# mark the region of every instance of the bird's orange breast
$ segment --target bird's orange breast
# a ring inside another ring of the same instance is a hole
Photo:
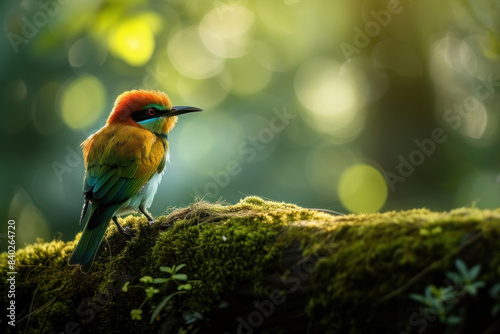
[[[85,140],[82,144],[85,166],[86,170],[94,166],[108,166],[125,170],[129,170],[133,167],[137,167],[133,177],[144,177],[153,174],[160,166],[168,148],[168,142],[164,139],[158,137],[149,131],[138,126],[119,124],[107,124],[106,126]]]

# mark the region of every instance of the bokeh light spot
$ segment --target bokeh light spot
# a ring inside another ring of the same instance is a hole
[[[306,117],[306,121],[317,130],[327,133],[336,138],[349,140],[355,138],[362,129],[364,122],[360,122],[362,116],[358,102],[355,85],[348,80],[350,79],[340,76],[340,65],[331,59],[317,58],[309,61],[300,68],[295,77],[295,90],[299,100],[302,104],[310,112]]]
[[[91,48],[89,48],[88,42],[83,38],[74,43],[70,48],[68,52],[68,61],[72,67],[80,67],[86,64],[87,60],[91,55]]]
[[[110,50],[114,55],[119,57],[132,66],[142,66],[148,62],[154,52],[155,44],[154,35],[150,19],[158,16],[154,14],[149,14],[149,19],[145,20],[146,19],[142,16],[125,20],[118,25],[114,32],[110,34],[108,43]]]
[[[350,211],[356,213],[379,211],[386,201],[388,191],[385,179],[379,171],[370,165],[358,163],[350,166],[341,175],[338,188],[339,197],[343,205]]]
[[[211,53],[205,46],[202,41],[197,28],[193,26],[178,32],[170,41],[168,45],[168,54],[173,66],[183,75],[195,79],[205,79],[216,75],[223,71],[224,67],[224,59]]]
[[[92,72],[98,66],[102,66],[107,57],[109,52],[106,43],[95,43],[95,39],[85,36],[73,43],[73,44],[68,51],[68,63],[72,66],[75,73],[85,74],[87,72]],[[101,40],[104,37],[100,37]]]
[[[22,188],[17,190],[11,202],[9,210],[9,217],[19,217],[16,219],[17,225],[17,229],[24,231],[16,235],[16,239],[17,245],[22,246],[26,244],[37,242],[37,238],[41,238],[47,240],[51,239],[51,230],[46,219],[37,207],[32,202],[30,197],[26,191]]]
[[[62,93],[60,104],[62,117],[65,123],[70,127],[74,129],[83,129],[94,123],[102,115],[106,101],[106,90],[102,83],[96,78],[90,75],[86,75],[75,80],[68,84],[66,89]]]
[[[464,99],[464,104],[467,114],[462,131],[465,135],[473,139],[480,139],[484,135],[488,122],[488,114],[484,105],[476,98],[470,96]]]
[[[231,58],[243,56],[246,52],[251,41],[248,36],[254,22],[254,14],[243,6],[233,5],[228,9],[227,15],[221,15],[219,6],[206,14],[200,23],[199,28],[200,35],[204,44],[211,52],[220,57]]]

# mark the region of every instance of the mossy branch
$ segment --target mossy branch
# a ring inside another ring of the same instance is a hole
[[[461,319],[457,332],[484,331],[497,328],[490,312],[494,302],[485,291],[500,281],[500,212],[466,208],[444,213],[431,212],[425,209],[396,212],[335,216],[289,204],[266,201],[256,197],[249,197],[234,205],[211,204],[201,201],[157,218],[157,222],[150,228],[143,217],[129,216],[121,221],[132,233],[125,237],[111,224],[91,271],[84,274],[78,267],[66,265],[67,260],[77,240],[42,242],[18,250],[16,257],[16,327],[7,326],[12,332],[47,333],[71,332],[142,333],[196,332],[200,333],[315,332],[419,332],[425,321],[426,333],[442,333],[447,325],[421,312],[421,305],[408,297],[410,293],[419,294],[430,285],[442,286],[455,260],[460,259],[470,266],[481,264],[480,278],[485,287],[474,297],[461,297],[454,300],[465,315]],[[160,268],[183,264],[181,279],[190,281],[181,294],[175,294],[180,285],[163,278]],[[139,279],[145,276],[158,277],[153,289]],[[7,254],[3,253],[0,257],[3,278],[7,275]],[[0,284],[3,298],[7,301],[8,284],[4,278]],[[159,312],[155,307],[171,295],[164,307]],[[131,311],[140,308],[145,316],[135,313],[132,320]],[[151,325],[149,320],[155,309],[158,313]],[[145,291],[156,292],[145,299]]]

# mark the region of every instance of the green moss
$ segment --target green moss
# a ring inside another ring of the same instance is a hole
[[[424,210],[414,210],[400,213],[394,212],[360,216],[356,217],[356,225],[352,225],[353,219],[349,219],[345,224],[340,223],[336,233],[336,250],[331,255],[318,261],[318,265],[313,277],[315,293],[308,303],[308,313],[328,329],[349,328],[354,331],[369,328],[369,324],[378,318],[383,318],[383,312],[379,309],[390,305],[383,297],[404,285],[413,277],[430,266],[435,269],[424,279],[415,283],[415,291],[423,290],[424,286],[435,280],[443,282],[446,269],[450,267],[450,261],[458,256],[475,255],[472,264],[481,263],[486,270],[483,278],[489,280],[491,284],[498,280],[498,275],[493,274],[500,252],[500,244],[489,236],[465,249],[460,248],[469,237],[481,232],[485,235],[497,234],[500,230],[497,214],[493,212],[474,209],[461,209],[446,213],[435,213]],[[403,320],[402,326],[409,321],[407,317],[398,320]],[[401,300],[408,295],[395,296]],[[490,263],[491,254],[495,260]]]
[[[257,303],[272,300],[275,292],[283,291],[286,303],[274,303],[272,314],[258,326],[259,331],[286,332],[291,329],[314,332],[363,332],[417,330],[409,325],[408,318],[419,306],[407,298],[410,292],[420,292],[430,283],[442,284],[446,272],[458,256],[470,264],[482,264],[481,278],[489,286],[500,280],[500,212],[464,208],[445,213],[431,212],[425,209],[371,214],[334,216],[289,204],[265,201],[257,197],[248,197],[235,205],[228,206],[199,202],[157,218],[157,223],[150,227],[142,217],[130,216],[121,221],[131,229],[131,236],[123,237],[112,223],[91,271],[86,274],[66,263],[78,237],[72,242],[55,241],[31,245],[17,251],[16,258],[18,275],[16,287],[17,319],[25,318],[18,328],[28,328],[30,333],[63,331],[70,321],[86,331],[117,333],[133,330],[138,333],[156,332],[163,325],[168,324],[170,331],[186,328],[197,328],[203,332],[213,330],[235,332],[241,318],[248,323]],[[158,268],[186,263],[182,271],[193,281],[193,290],[174,298],[170,317],[163,311],[153,325],[149,325],[149,317],[156,304],[164,297],[176,291],[175,283],[158,285],[160,293],[143,306],[143,321],[131,320],[130,310],[138,308],[145,297],[141,276],[166,277]],[[187,313],[200,312],[205,318],[189,326],[183,321]],[[0,256],[2,278],[7,274],[7,253]],[[0,286],[2,297],[6,302],[7,282],[3,278]],[[129,292],[122,292],[121,288],[126,281],[131,281]],[[31,312],[29,323],[26,316]]]

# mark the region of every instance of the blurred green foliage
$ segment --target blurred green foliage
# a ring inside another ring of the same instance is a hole
[[[247,193],[306,206],[357,212],[423,207],[440,210],[466,205],[490,208],[499,206],[499,143],[500,9],[497,1],[431,1],[223,0],[207,1],[195,0],[181,1],[27,0],[1,2],[4,38],[0,41],[1,95],[5,110],[0,124],[2,152],[0,203],[4,227],[8,218],[17,219],[19,243],[34,241],[36,237],[51,238],[60,230],[65,241],[74,237],[82,203],[81,184],[84,171],[79,143],[103,125],[117,95],[132,88],[158,89],[167,92],[175,105],[192,105],[206,109],[204,113],[182,117],[170,137],[171,161],[151,211],[157,216],[169,206],[185,206],[197,195],[211,201],[221,199],[234,202]]]

